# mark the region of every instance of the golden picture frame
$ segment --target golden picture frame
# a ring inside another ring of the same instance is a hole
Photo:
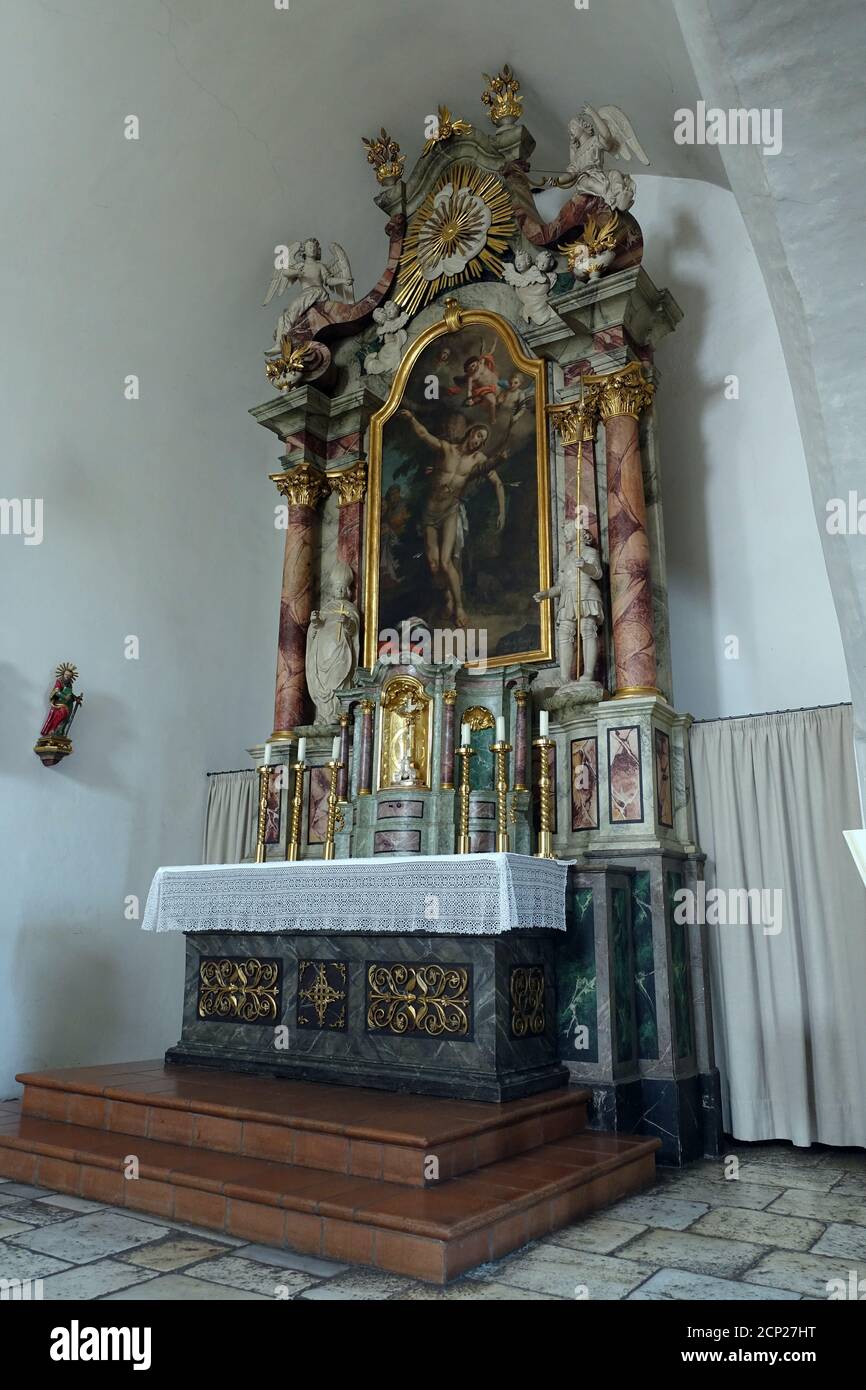
[[[462,308],[449,298],[444,317],[418,336],[399,365],[387,401],[370,419],[368,449],[368,487],[365,524],[364,665],[371,669],[388,643],[383,637],[411,618],[420,618],[432,633],[475,635],[476,642],[451,643],[468,668],[551,661],[553,654],[551,600],[534,601],[534,594],[551,586],[550,498],[546,362],[525,355],[512,324],[492,311]]]

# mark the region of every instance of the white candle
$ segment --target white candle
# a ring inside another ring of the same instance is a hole
[[[496,741],[501,744],[505,742],[505,721],[504,716],[497,716],[496,721]]]
[[[272,757],[272,743],[266,742],[264,750],[264,757],[263,761],[265,766],[271,765]]]
[[[301,736],[298,741],[297,754],[297,760],[300,764],[305,762],[306,746],[306,736]]]
[[[549,715],[547,710],[543,709],[540,712],[540,735],[543,737],[547,737],[549,730]]]
[[[332,761],[340,761],[340,736],[338,735],[334,737],[332,745]]]
[[[466,747],[470,746],[471,729],[468,723],[461,723],[461,746]]]

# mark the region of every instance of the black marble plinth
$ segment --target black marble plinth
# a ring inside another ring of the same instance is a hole
[[[715,1071],[678,1079],[634,1078],[626,1081],[607,1084],[590,1084],[593,1094],[589,1128],[635,1135],[657,1136],[662,1143],[656,1159],[663,1165],[680,1166],[704,1157],[717,1157],[721,1151],[721,1106],[719,1072]]]
[[[419,933],[372,936],[346,933],[196,933],[187,935],[183,1027],[180,1041],[165,1054],[167,1063],[210,1066],[261,1074],[495,1102],[516,1099],[565,1084],[569,1073],[559,1060],[555,1008],[555,932],[529,931],[485,937]]]

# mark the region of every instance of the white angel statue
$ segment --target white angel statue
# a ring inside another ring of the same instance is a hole
[[[585,104],[579,116],[569,122],[570,146],[569,172],[574,178],[560,181],[563,187],[574,183],[582,191],[601,198],[614,210],[625,211],[633,204],[636,191],[633,178],[616,170],[605,172],[604,167],[605,154],[630,162],[633,153],[644,166],[650,162],[638,139],[628,118],[618,106],[606,105],[597,110]]]
[[[514,288],[521,305],[521,316],[527,323],[541,325],[558,318],[548,301],[548,296],[556,282],[557,276],[555,256],[547,250],[542,250],[533,261],[529,252],[522,250],[515,252],[514,263],[502,262],[503,279]]]
[[[377,349],[364,358],[364,371],[370,375],[389,373],[395,371],[400,362],[408,336],[406,326],[410,318],[409,312],[402,311],[394,301],[390,301],[374,309],[372,316],[379,328],[380,343]]]
[[[284,337],[289,337],[296,322],[314,304],[333,299],[332,289],[342,288],[341,299],[351,303],[354,297],[354,282],[348,257],[339,243],[331,243],[332,261],[323,264],[320,242],[313,237],[303,243],[296,241],[288,246],[288,265],[276,267],[264,303],[266,307],[275,295],[282,295],[289,285],[297,282],[302,289],[281,314],[274,332],[274,342],[278,350]]]

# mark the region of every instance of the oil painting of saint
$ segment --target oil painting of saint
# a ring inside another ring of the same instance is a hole
[[[470,649],[494,665],[517,660],[550,659],[550,605],[536,606],[532,596],[550,570],[544,364],[523,357],[512,329],[492,314],[468,311],[459,330],[438,334],[406,357],[388,403],[371,433],[370,460],[378,475],[369,513],[368,594],[377,596],[378,611],[367,635],[366,661],[375,660],[385,634],[416,614],[431,628],[474,634]]]

